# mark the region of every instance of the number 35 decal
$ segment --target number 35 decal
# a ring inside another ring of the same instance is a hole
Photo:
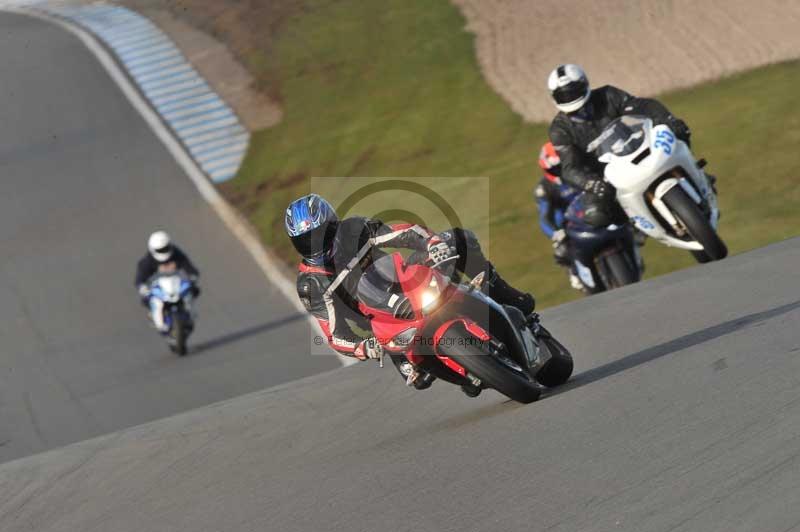
[[[658,149],[662,149],[667,155],[671,154],[673,146],[675,139],[674,135],[670,132],[666,130],[661,130],[656,135],[656,139],[653,144],[654,148]]]

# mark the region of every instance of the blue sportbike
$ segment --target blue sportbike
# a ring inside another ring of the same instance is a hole
[[[584,207],[581,195],[571,202],[565,213],[565,228],[568,238],[572,273],[580,279],[584,292],[594,294],[640,281],[643,271],[643,264],[634,235],[634,229],[630,223],[612,224],[602,227],[593,227],[584,221]]]

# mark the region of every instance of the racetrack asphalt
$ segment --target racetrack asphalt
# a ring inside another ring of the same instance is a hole
[[[457,388],[440,382],[421,393],[405,388],[393,369],[365,363],[320,375],[0,466],[0,529],[7,531],[279,531],[626,531],[783,532],[800,526],[800,242],[799,238],[694,268],[545,311],[544,322],[574,353],[577,371],[571,382],[530,406],[512,403],[491,391],[469,400]]]
[[[308,322],[269,283],[254,261],[203,200],[185,174],[93,56],[77,38],[56,25],[14,14],[0,14],[0,54],[4,71],[0,79],[0,331],[0,463],[341,366],[336,357],[310,356]],[[132,283],[136,260],[146,252],[146,237],[156,228],[166,228],[200,267],[203,294],[198,303],[199,318],[189,357],[177,359],[148,324]]]
[[[420,393],[404,387],[394,370],[368,363],[325,373],[0,465],[0,531],[21,531],[354,532],[383,530],[424,532],[479,531],[782,532],[800,528],[800,239],[795,239],[544,311],[544,324],[573,351],[577,366],[573,380],[532,405],[514,404],[490,390],[473,400],[444,382]],[[0,162],[4,172],[0,228],[4,252],[1,291],[3,430],[32,423],[25,415],[25,391],[54,388],[49,417],[40,418],[40,430],[61,426],[59,415],[81,420],[67,393],[80,388],[96,420],[134,415],[139,404],[157,410],[159,397],[175,401],[244,375],[224,373],[225,361],[250,360],[245,349],[237,359],[227,349],[242,348],[246,340],[181,360],[167,357],[131,301],[130,268],[137,252],[130,247],[150,226],[144,214],[173,225],[192,216],[193,228],[182,224],[175,231],[199,261],[229,270],[207,275],[208,294],[203,313],[208,323],[243,327],[207,301],[241,298],[262,309],[264,298],[248,299],[244,280],[229,279],[232,260],[221,260],[220,248],[250,264],[184,180],[129,113],[110,87],[75,108],[42,100],[38,109],[0,107],[4,124],[30,140],[21,146],[15,135],[4,133]],[[44,32],[55,45],[25,60],[9,58],[29,82],[3,81],[4,100],[18,90],[30,95],[60,71],[60,81],[47,96],[64,105],[59,93],[80,94],[85,84],[66,84],[76,67],[52,58],[80,45],[21,18],[0,17],[0,43],[6,51],[20,28],[28,28],[15,49],[38,50],[30,39]],[[32,117],[66,116],[57,145],[43,124]],[[293,344],[287,335],[281,347],[256,342],[259,356],[278,359]],[[76,75],[101,75],[88,59]],[[130,123],[142,134],[120,133],[116,127]],[[165,211],[183,201],[192,206],[172,215]],[[84,231],[103,243],[86,248]],[[226,280],[243,291],[227,296]],[[88,113],[99,104],[111,115]],[[93,194],[88,206],[76,190]],[[135,170],[144,163],[158,176]],[[175,192],[162,200],[154,189]],[[128,178],[108,177],[112,167]],[[68,276],[69,289],[53,275]]]

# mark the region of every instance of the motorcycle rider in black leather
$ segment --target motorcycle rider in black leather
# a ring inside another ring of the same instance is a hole
[[[149,282],[154,275],[165,268],[181,271],[188,275],[193,282],[192,293],[195,298],[200,295],[200,289],[197,283],[197,279],[200,274],[198,270],[186,254],[176,245],[172,241],[169,235],[164,231],[156,231],[149,236],[148,243],[148,253],[141,258],[137,264],[134,282],[142,305],[149,309],[151,322],[162,333],[168,330],[163,319],[163,303],[151,298]]]
[[[613,186],[603,180],[603,166],[587,150],[588,145],[601,134],[604,128],[613,120],[623,115],[642,115],[651,118],[655,123],[668,125],[680,140],[690,144],[691,132],[684,121],[673,116],[667,108],[655,99],[635,97],[616,87],[609,85],[591,89],[585,73],[579,65],[567,64],[555,67],[548,79],[548,86],[552,98],[559,112],[552,121],[549,130],[549,136],[560,158],[562,171],[561,177],[564,182],[584,192],[583,202],[586,207],[586,222],[598,226],[625,220],[625,215],[615,201]]]
[[[286,209],[285,229],[294,246],[303,258],[298,268],[297,285],[298,294],[305,307],[317,320],[331,348],[344,355],[364,360],[376,357],[377,344],[374,338],[357,334],[348,322],[352,322],[358,329],[370,330],[369,322],[360,312],[357,299],[358,282],[363,271],[373,262],[386,254],[381,248],[401,248],[415,250],[410,261],[430,258],[437,262],[448,257],[459,255],[453,262],[455,274],[473,277],[484,271],[489,295],[497,302],[514,306],[527,315],[534,313],[535,299],[529,294],[518,291],[501,278],[483,254],[477,239],[471,231],[456,228],[436,234],[416,224],[389,225],[375,219],[356,217],[339,220],[332,206],[317,194],[310,194],[295,201]],[[390,355],[393,362],[407,383],[418,389],[426,389],[436,377],[413,367],[403,355]],[[465,393],[472,396],[480,392],[474,385],[461,386]],[[351,264],[356,256],[361,256],[355,265]],[[370,239],[375,243],[368,247]]]

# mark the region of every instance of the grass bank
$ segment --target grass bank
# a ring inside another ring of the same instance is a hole
[[[508,279],[535,293],[544,306],[579,297],[567,286],[565,276],[552,262],[549,243],[538,231],[531,191],[538,178],[536,155],[547,134],[545,124],[526,124],[487,86],[476,63],[472,36],[464,31],[464,21],[457,9],[445,0],[386,0],[380,3],[351,0],[293,0],[293,10],[271,34],[268,50],[252,44],[244,54],[245,63],[279,95],[285,114],[281,125],[255,133],[248,157],[238,177],[222,186],[223,193],[249,216],[266,243],[288,260],[296,260],[282,230],[282,216],[288,201],[309,191],[309,178],[321,176],[371,177],[490,176],[489,197],[476,198],[466,190],[453,190],[452,201],[488,202],[490,216],[464,220],[465,225],[475,227],[489,246],[489,255]],[[695,152],[710,160],[709,170],[718,175],[722,211],[721,232],[733,254],[800,233],[800,221],[796,147],[800,142],[800,111],[794,103],[800,76],[800,64],[790,63],[764,68],[695,88],[665,95],[662,99],[694,128]],[[694,264],[689,254],[649,242],[645,249],[649,277]],[[397,208],[405,208],[403,195],[397,195]],[[482,205],[469,212],[486,212]]]

